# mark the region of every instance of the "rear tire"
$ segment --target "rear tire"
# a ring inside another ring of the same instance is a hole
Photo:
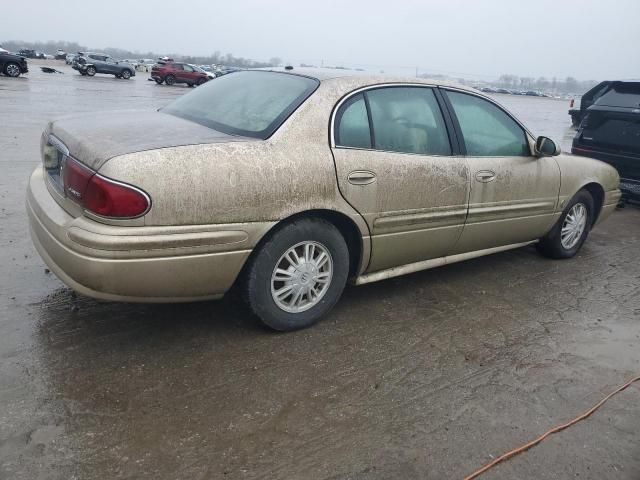
[[[5,75],[15,78],[19,77],[21,72],[18,64],[14,62],[8,62],[5,66],[4,71]]]
[[[543,237],[537,245],[538,251],[545,256],[556,259],[564,259],[571,258],[576,255],[584,243],[588,235],[594,219],[594,199],[588,191],[583,189],[578,192],[568,203],[558,221],[548,234]]]
[[[246,272],[245,296],[250,308],[261,320],[264,324],[275,330],[288,331],[309,327],[330,311],[339,299],[344,289],[349,271],[349,253],[344,237],[334,225],[324,220],[315,218],[303,218],[288,224],[273,233],[267,241],[255,252]]]
[[[90,76],[91,77],[95,75],[96,74],[96,70],[95,67],[91,66],[88,66],[86,70],[86,75]]]
[[[172,75],[167,75],[165,78],[165,83],[170,86],[174,85],[176,81],[175,77]]]

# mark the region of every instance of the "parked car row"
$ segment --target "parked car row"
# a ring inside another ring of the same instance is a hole
[[[485,93],[495,93],[517,95],[543,97],[553,98],[551,97],[553,96],[543,92],[531,90],[521,90],[501,88],[487,87],[477,87],[477,89]]]

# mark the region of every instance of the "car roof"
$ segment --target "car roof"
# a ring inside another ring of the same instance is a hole
[[[319,80],[319,82],[347,80],[350,82],[354,80],[361,80],[363,85],[378,83],[410,83],[443,86],[449,86],[476,93],[480,93],[477,89],[463,85],[453,81],[445,81],[419,77],[398,76],[383,74],[373,74],[360,70],[343,69],[339,68],[285,67],[270,67],[272,68],[251,69],[254,70],[278,72],[288,74],[305,76]]]

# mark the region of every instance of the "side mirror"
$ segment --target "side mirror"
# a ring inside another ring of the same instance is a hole
[[[554,141],[547,137],[543,136],[539,136],[536,140],[535,147],[535,152],[536,156],[540,157],[555,156],[561,153],[560,147],[556,145]]]

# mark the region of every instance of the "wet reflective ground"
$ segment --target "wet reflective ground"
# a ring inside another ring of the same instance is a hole
[[[158,108],[188,88],[157,86],[141,74],[128,82],[107,77],[84,78],[66,69],[64,76],[38,73],[33,62],[28,78],[0,78],[0,247],[0,479],[221,479],[330,479],[461,478],[498,455],[577,415],[631,376],[640,374],[640,209],[624,208],[594,231],[578,257],[564,262],[542,258],[530,247],[348,290],[332,315],[314,328],[290,334],[275,334],[260,327],[232,298],[217,302],[169,306],[110,304],[77,297],[48,272],[30,243],[23,200],[28,174],[38,163],[39,134],[49,118],[75,112],[125,108]],[[634,385],[611,400],[592,417],[486,474],[487,479],[640,479],[640,385]],[[567,101],[500,96],[500,100],[536,132],[568,141],[569,121]]]

